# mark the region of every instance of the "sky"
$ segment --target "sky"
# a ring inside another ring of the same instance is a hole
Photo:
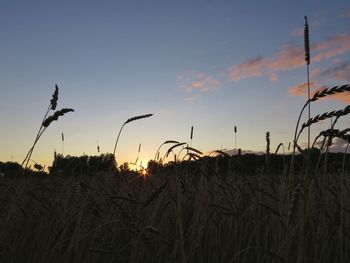
[[[61,133],[64,137],[63,155],[96,155],[98,144],[102,153],[111,153],[120,127],[130,117],[152,113],[152,117],[130,123],[123,128],[116,153],[117,162],[135,162],[141,143],[140,158],[144,164],[155,156],[158,146],[167,139],[190,143],[190,129],[194,127],[192,146],[206,153],[219,149],[231,150],[235,147],[254,152],[265,151],[265,133],[270,131],[272,151],[282,142],[286,145],[293,139],[295,126],[299,112],[307,97],[303,31],[305,14],[309,21],[311,55],[310,76],[311,91],[348,83],[350,79],[350,2],[346,0],[324,1],[246,1],[203,0],[151,1],[132,0],[98,1],[35,1],[0,0],[0,161],[16,161],[21,163],[34,140],[57,83],[59,90],[58,108],[74,108],[75,112],[67,114],[49,126],[36,146],[32,156],[33,161],[50,166],[55,152],[62,153]],[[341,94],[311,104],[311,116],[333,110],[343,109],[350,101],[350,94]],[[312,126],[312,137],[330,126],[329,120]],[[350,117],[342,117],[336,128],[347,128],[350,124]],[[238,127],[235,141],[234,126]],[[300,143],[305,143],[305,132]]]

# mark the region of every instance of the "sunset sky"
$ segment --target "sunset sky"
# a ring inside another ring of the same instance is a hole
[[[112,152],[118,131],[123,122],[132,116],[153,113],[153,117],[128,124],[121,135],[116,155],[118,163],[135,161],[139,145],[141,143],[140,159],[144,162],[153,157],[159,145],[166,140],[189,142],[191,125],[195,126],[192,146],[204,152],[220,149],[232,150],[235,144],[233,126],[237,126],[237,147],[244,150],[265,151],[265,133],[270,130],[272,151],[281,142],[288,144],[292,140],[298,114],[306,98],[306,73],[303,36],[304,16],[308,15],[310,34],[311,58],[311,89],[350,83],[350,0],[320,1],[224,1],[220,0],[210,1],[151,1],[87,1],[32,1],[3,0],[0,4],[0,124],[0,161],[22,161],[33,141],[53,92],[56,83],[59,87],[58,109],[65,107],[76,109],[52,124],[43,135],[31,158],[42,164],[51,165],[54,151],[62,152],[61,133],[65,136],[64,155],[97,155],[97,140],[102,153]],[[350,103],[350,94],[345,94],[312,104],[312,115],[343,108]],[[328,121],[312,127],[313,136],[330,125]],[[350,127],[350,117],[342,117],[337,128]]]

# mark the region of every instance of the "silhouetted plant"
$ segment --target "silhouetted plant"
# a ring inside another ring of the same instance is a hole
[[[180,142],[173,140],[167,140],[161,144],[158,148],[155,155],[154,160],[157,161],[159,160],[159,153],[162,146],[166,144],[177,144]]]
[[[48,108],[41,123],[40,127],[33,144],[26,156],[21,165],[22,167],[25,163],[23,174],[24,172],[28,166],[29,161],[33,152],[35,146],[40,138],[44,132],[53,121],[57,121],[59,117],[64,115],[69,112],[74,112],[74,110],[69,108],[64,108],[60,110],[55,111],[53,115],[47,117],[50,111],[56,109],[57,105],[58,98],[58,94],[59,90],[57,85],[55,85],[55,90],[50,101],[49,107]]]
[[[126,121],[125,121],[121,127],[117,136],[117,137],[114,148],[113,153],[114,157],[115,155],[115,154],[119,138],[122,130],[125,125],[131,122],[142,119],[147,118],[153,116],[153,114],[144,114],[146,115],[141,115],[130,118]]]

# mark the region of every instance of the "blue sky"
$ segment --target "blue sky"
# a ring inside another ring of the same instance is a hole
[[[51,125],[44,134],[32,157],[38,162],[48,164],[52,162],[54,150],[61,152],[61,132],[65,134],[64,153],[73,155],[96,154],[97,139],[103,152],[112,152],[118,129],[127,118],[152,112],[154,117],[133,123],[125,127],[117,151],[117,162],[136,160],[138,145],[142,144],[140,158],[145,161],[153,157],[158,146],[165,140],[189,141],[190,127],[194,126],[193,146],[205,152],[217,149],[232,149],[234,145],[233,124],[238,125],[237,146],[245,150],[262,151],[265,147],[265,132],[270,130],[272,147],[291,141],[299,109],[305,100],[305,87],[301,86],[306,80],[303,45],[304,14],[308,16],[310,29],[311,61],[310,70],[313,89],[349,83],[350,59],[350,2],[338,1],[254,1],[1,1],[0,6],[0,30],[1,34],[0,63],[0,125],[0,161],[14,160],[21,162],[33,140],[56,84],[60,87],[58,108],[71,107],[76,110]],[[335,98],[319,102],[312,107],[313,115],[327,111],[344,108],[350,102],[350,98],[346,93]],[[315,135],[330,123],[324,123],[312,129]],[[350,120],[345,116],[338,127],[349,127]]]

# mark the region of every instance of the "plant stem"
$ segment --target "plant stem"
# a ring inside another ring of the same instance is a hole
[[[42,133],[43,126],[42,124],[45,120],[51,109],[51,103],[50,103],[46,112],[41,123],[40,127],[38,131],[34,142],[32,147],[31,147],[21,165],[22,167],[25,162],[26,162],[26,164],[24,168],[24,170],[26,169],[30,158],[34,149],[34,148]],[[44,129],[45,131],[45,128]]]
[[[114,157],[115,155],[115,154],[117,146],[118,141],[122,130],[126,123],[124,123],[121,127],[118,134],[115,144],[113,152]]]

